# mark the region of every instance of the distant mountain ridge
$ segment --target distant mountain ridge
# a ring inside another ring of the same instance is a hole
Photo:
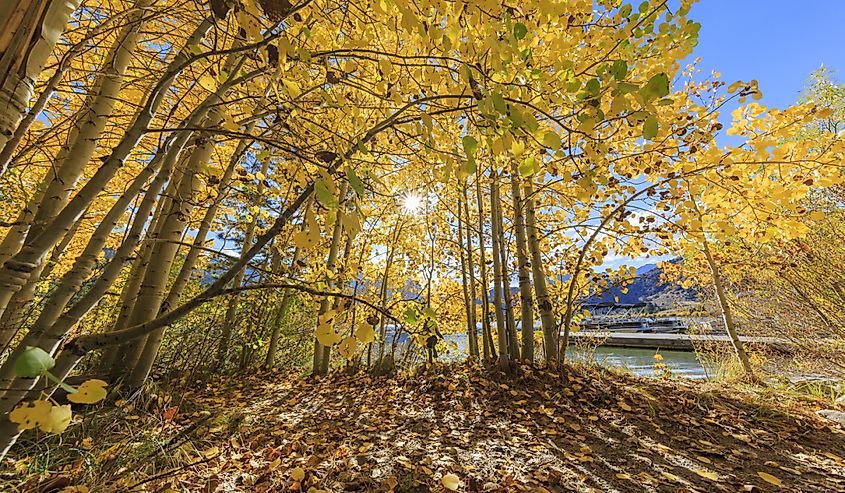
[[[631,304],[644,303],[652,305],[654,309],[662,310],[673,309],[681,305],[698,301],[698,292],[693,289],[685,289],[673,283],[664,282],[661,278],[662,269],[655,264],[651,263],[637,268],[637,274],[633,282],[627,285],[627,292],[623,293],[621,286],[612,287],[598,296],[593,296],[584,301],[589,304],[598,303],[608,303]],[[669,262],[679,262],[681,259],[674,259]]]

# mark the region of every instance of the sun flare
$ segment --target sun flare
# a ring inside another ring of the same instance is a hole
[[[405,212],[413,214],[418,212],[422,206],[422,199],[419,195],[413,194],[408,194],[404,196],[402,206]]]

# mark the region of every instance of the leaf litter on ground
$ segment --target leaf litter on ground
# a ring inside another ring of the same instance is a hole
[[[732,388],[682,381],[646,379],[594,368],[569,367],[566,375],[542,368],[523,368],[518,376],[507,376],[479,368],[453,365],[436,367],[400,377],[336,374],[321,381],[272,372],[215,381],[184,393],[179,404],[159,398],[148,413],[129,405],[122,430],[145,429],[157,437],[157,448],[141,454],[147,440],[134,435],[114,444],[109,441],[117,432],[79,438],[80,461],[37,478],[41,482],[69,476],[73,485],[85,484],[93,491],[175,491],[186,492],[273,491],[330,492],[353,491],[396,492],[538,492],[589,491],[626,492],[845,491],[845,445],[841,428],[814,415],[811,409],[755,399]],[[126,462],[127,450],[144,459]]]

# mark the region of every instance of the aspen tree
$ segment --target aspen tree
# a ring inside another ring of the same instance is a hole
[[[342,238],[342,209],[341,205],[337,205],[331,240],[330,241],[328,254],[326,260],[326,271],[330,276],[334,276],[334,271],[336,267],[340,245]],[[321,343],[319,339],[315,336],[314,343],[314,349],[312,371],[313,375],[326,375],[328,372],[331,347]],[[320,318],[328,313],[332,308],[332,303],[326,296],[321,300],[318,315],[318,324],[321,323]],[[342,204],[345,200],[347,189],[346,181],[340,186],[338,203]]]
[[[25,237],[20,237],[21,244],[9,244],[14,237],[4,237],[2,250],[14,255],[24,243],[30,242],[42,232],[44,227],[67,202],[71,192],[94,154],[98,140],[111,116],[118,97],[123,79],[137,45],[143,10],[152,0],[137,0],[134,13],[129,15],[128,24],[118,36],[98,74],[98,80],[94,85],[94,92],[90,95],[77,115],[73,117],[76,123],[68,134],[67,143],[58,154],[55,166],[48,172],[42,185],[44,192],[37,204],[33,204],[35,210]],[[34,297],[35,286],[42,273],[46,252],[44,252],[22,288],[14,294],[0,317],[3,321],[0,325],[0,333],[6,333],[21,323],[27,307]],[[72,225],[65,237],[74,229]],[[78,218],[73,225],[78,224]]]
[[[532,180],[530,176],[524,183],[525,225],[528,248],[531,258],[530,262],[534,289],[537,300],[537,305],[541,320],[543,333],[545,358],[547,362],[554,362],[558,360],[558,341],[552,303],[546,285],[546,275],[539,243],[539,234],[536,222],[534,192]]]
[[[55,45],[65,28],[71,15],[80,4],[80,0],[9,0],[0,5],[0,68],[0,138],[0,149],[9,140],[23,117],[34,90],[35,83]],[[0,168],[0,177],[6,172],[6,162]]]
[[[78,217],[111,179],[127,158],[133,151],[160,107],[168,89],[185,67],[189,65],[192,56],[188,48],[183,48],[173,59],[151,93],[147,98],[143,110],[139,112],[121,140],[113,149],[94,174],[58,214],[50,222],[42,226],[42,232],[30,241],[26,242],[18,253],[6,260],[0,270],[0,309],[5,310],[13,294],[26,284],[31,274],[39,266],[39,261],[67,231]],[[225,84],[194,111],[188,124],[192,127],[198,126],[208,109],[219,102],[219,93],[242,81],[234,77],[229,86]],[[196,45],[202,40],[215,24],[215,17],[210,17],[200,23],[192,34],[187,40],[186,47]],[[255,47],[249,46],[238,50],[246,51]],[[269,38],[260,44],[269,43],[273,38]]]
[[[476,175],[476,198],[478,206],[478,230],[481,291],[482,337],[485,350],[485,358],[492,359],[496,359],[495,345],[493,341],[489,307],[489,291],[486,256],[485,252],[486,248],[484,233],[484,226],[485,220],[481,182],[482,172],[479,166]]]
[[[505,370],[509,369],[511,352],[509,349],[508,330],[505,312],[503,305],[503,293],[505,282],[502,275],[501,254],[501,242],[502,238],[500,220],[498,212],[498,175],[495,164],[491,164],[490,172],[491,194],[491,205],[490,210],[493,265],[493,284],[494,294],[493,299],[496,322],[498,345],[498,365],[500,369]]]
[[[495,196],[495,200],[491,202],[497,218],[500,240],[500,254],[501,258],[500,263],[502,281],[503,313],[504,311],[507,332],[508,348],[511,361],[516,361],[520,359],[520,350],[516,332],[514,309],[512,301],[511,284],[511,273],[509,267],[508,242],[504,232],[504,214],[502,206],[501,190],[498,178],[493,189]]]
[[[465,215],[464,224],[466,228],[467,254],[467,262],[469,281],[471,332],[470,337],[470,347],[475,346],[475,356],[477,359],[480,355],[477,333],[478,331],[477,313],[476,306],[478,303],[476,284],[474,260],[471,221],[466,186],[461,186],[463,208]],[[483,353],[485,360],[489,358],[489,349],[485,349]],[[482,344],[487,348],[484,331],[482,331]]]
[[[524,214],[523,209],[523,202],[518,168],[514,162],[511,172],[511,187],[514,219],[513,226],[515,231],[516,253],[520,294],[521,321],[522,331],[522,358],[528,362],[534,362],[534,311],[532,291],[530,277]]]
[[[458,209],[456,215],[457,219],[458,239],[458,249],[462,284],[462,288],[466,313],[467,329],[467,333],[469,348],[469,354],[471,358],[478,359],[479,355],[474,308],[475,303],[474,282],[468,282],[469,258],[472,254],[469,233],[469,229],[466,230],[466,252],[464,244],[464,227],[462,197],[458,195]]]

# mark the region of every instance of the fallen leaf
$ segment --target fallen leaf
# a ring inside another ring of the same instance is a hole
[[[782,481],[778,478],[766,472],[758,471],[757,475],[765,481],[771,484],[778,486],[782,485]]]
[[[447,489],[451,491],[457,491],[461,484],[460,478],[456,475],[452,473],[447,473],[441,477],[441,484]]]
[[[69,394],[67,398],[71,403],[88,404],[93,404],[98,402],[105,398],[107,394],[105,387],[107,384],[105,381],[97,379],[92,379],[84,382],[79,386],[77,393]]]
[[[303,481],[305,477],[305,473],[304,469],[300,467],[295,467],[291,472],[291,476],[295,481],[299,482]]]
[[[706,471],[699,469],[695,469],[694,472],[698,475],[705,478],[715,481],[719,481],[719,476],[718,474],[714,472]]]

